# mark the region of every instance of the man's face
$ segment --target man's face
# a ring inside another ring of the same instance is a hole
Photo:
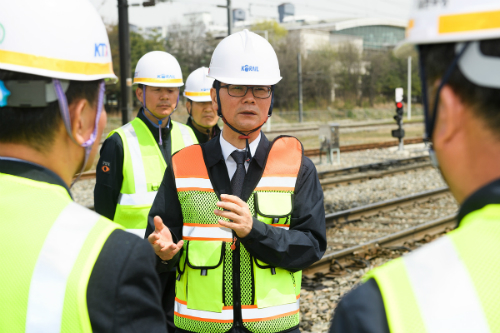
[[[217,112],[212,108],[212,102],[202,102],[188,101],[187,106],[190,111],[192,117],[196,124],[205,128],[211,128],[215,126],[218,120]]]
[[[229,95],[227,89],[222,87],[227,85],[225,83],[221,83],[221,88],[219,92],[223,115],[227,122],[240,131],[243,132],[249,131],[262,125],[267,120],[269,108],[270,108],[272,95],[270,97],[263,99],[254,97],[250,87],[244,97],[234,97]],[[215,110],[217,107],[217,102],[215,88],[211,89],[212,104]]]
[[[177,101],[179,94],[179,87],[160,87],[146,86],[146,105],[148,109],[152,112],[154,116],[161,119],[167,117],[172,113],[176,106]],[[139,100],[139,101],[143,102],[143,91],[139,86],[136,90],[136,96]]]

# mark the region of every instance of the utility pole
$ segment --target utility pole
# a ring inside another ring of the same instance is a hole
[[[298,88],[299,108],[299,122],[302,123],[303,119],[303,104],[302,85],[302,77],[301,60],[301,56],[300,51],[297,55],[297,60],[298,68],[297,66],[298,74]]]
[[[128,11],[129,6],[127,0],[118,0],[119,32],[120,67],[121,110],[122,116],[122,124],[125,124],[129,122],[129,116],[132,110],[131,96],[132,80],[131,76],[130,43]]]
[[[412,58],[410,55],[408,58],[408,86],[407,95],[408,115],[408,120],[411,120],[411,95],[412,83],[411,79],[412,73]]]
[[[231,0],[227,0],[227,5],[225,6],[221,5],[217,5],[217,7],[222,8],[226,8],[227,10],[227,18],[228,32],[228,36],[231,35],[232,31],[232,15]]]

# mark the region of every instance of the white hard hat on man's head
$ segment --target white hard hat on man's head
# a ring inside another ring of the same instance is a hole
[[[470,41],[500,38],[500,2],[496,0],[439,0],[435,1],[413,0],[409,23],[406,32],[406,38],[395,50],[396,53],[401,53],[401,48],[410,45],[444,43]]]
[[[245,30],[233,34],[223,39],[218,45],[214,51],[211,61],[208,76],[214,79],[227,84],[258,85],[276,85],[281,79],[277,56],[271,44],[264,38],[256,34],[245,29]]]
[[[152,51],[142,56],[138,62],[135,71],[133,84],[142,84],[147,86],[164,87],[179,87],[183,86],[182,72],[179,64],[175,57],[168,53],[163,51]]]
[[[208,73],[208,68],[204,67],[200,67],[191,73],[186,80],[186,84],[185,89],[183,95],[187,98],[193,101],[198,102],[210,102],[211,100],[210,93],[214,80],[213,78],[207,77]]]
[[[113,72],[110,48],[106,29],[99,15],[92,4],[87,0],[48,0],[44,1],[36,0],[0,1],[0,69],[37,75],[51,78],[81,81],[88,81],[102,79],[117,79]]]

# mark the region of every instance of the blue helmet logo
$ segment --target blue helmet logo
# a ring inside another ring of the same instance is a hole
[[[245,65],[241,67],[241,71],[248,72],[259,72],[258,66],[253,66]]]

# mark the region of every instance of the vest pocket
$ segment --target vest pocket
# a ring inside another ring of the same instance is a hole
[[[187,306],[189,309],[200,310],[215,312],[222,312],[223,306],[223,267],[222,263],[224,258],[225,242],[209,241],[188,241],[186,248],[186,263],[185,267],[186,283],[186,288]]]
[[[259,221],[272,225],[282,225],[290,223],[289,219],[293,209],[293,193],[273,192],[255,192],[254,197],[256,217]]]
[[[255,283],[255,302],[258,308],[263,308],[280,305],[294,303],[296,302],[297,296],[293,275],[290,271],[277,267],[271,266],[255,258],[252,258]]]

